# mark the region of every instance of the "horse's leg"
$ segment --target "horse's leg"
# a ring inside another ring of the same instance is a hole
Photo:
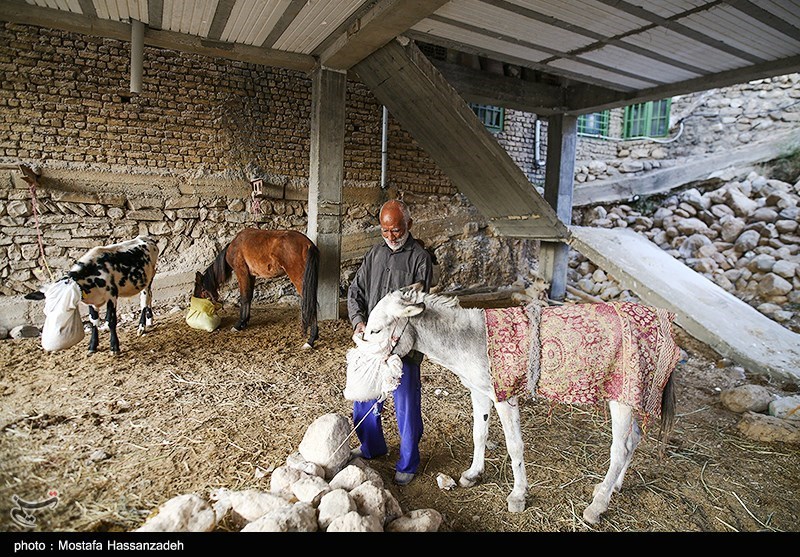
[[[140,305],[141,311],[139,323],[138,334],[141,336],[146,332],[147,328],[152,327],[153,321],[153,316],[151,307],[152,293],[151,283],[140,293]]]
[[[300,305],[302,324],[309,326],[310,330],[308,338],[302,349],[308,349],[313,348],[314,342],[319,338],[316,305],[317,301],[315,288],[306,288],[303,278],[308,277],[311,273],[307,271],[302,274],[283,268],[301,298]],[[316,276],[312,278],[316,281]]]
[[[243,330],[247,325],[250,318],[251,306],[254,290],[255,277],[247,273],[239,273],[237,270],[237,280],[240,292],[240,315],[239,322],[233,328],[238,331]]]
[[[505,401],[496,403],[495,407],[503,427],[507,451],[511,459],[512,470],[514,479],[514,486],[507,499],[509,512],[522,512],[525,508],[525,499],[528,486],[524,458],[524,447],[522,439],[518,401],[516,397]]]
[[[117,317],[115,300],[112,299],[107,302],[106,316],[106,320],[108,324],[110,335],[110,342],[111,350],[115,355],[120,353],[119,341],[116,328],[117,326]]]
[[[488,431],[488,427],[492,405],[492,400],[487,396],[472,390],[470,394],[472,402],[473,412],[473,460],[470,468],[463,472],[459,480],[459,485],[463,487],[469,487],[474,486],[480,477],[484,470],[485,462],[485,450]]]
[[[600,520],[600,515],[606,511],[611,497],[615,489],[619,490],[626,470],[633,456],[633,452],[638,444],[640,437],[638,424],[634,425],[635,421],[632,410],[629,406],[620,404],[615,401],[610,401],[609,406],[612,423],[612,442],[610,450],[610,464],[604,480],[595,486],[593,492],[593,501],[583,514],[583,519],[592,524],[597,524]]]
[[[88,351],[91,354],[96,352],[99,341],[98,328],[100,323],[99,314],[97,310],[93,305],[88,305],[89,319],[91,326],[91,333]]]

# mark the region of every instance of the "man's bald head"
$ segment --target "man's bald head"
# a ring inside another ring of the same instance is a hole
[[[399,200],[390,200],[382,205],[379,217],[381,233],[388,247],[394,251],[400,249],[407,240],[412,221],[409,209],[405,203]]]

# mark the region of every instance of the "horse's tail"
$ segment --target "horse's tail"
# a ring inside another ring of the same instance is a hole
[[[309,246],[307,253],[303,279],[303,290],[301,304],[302,322],[304,334],[308,332],[309,327],[311,327],[311,338],[309,344],[313,344],[318,334],[317,315],[318,304],[317,299],[319,264],[320,255],[319,250],[316,245],[312,242]]]
[[[662,456],[663,456],[666,445],[674,429],[676,409],[676,395],[674,385],[674,371],[670,376],[662,392],[662,402],[661,423],[659,435],[661,445],[659,451]]]

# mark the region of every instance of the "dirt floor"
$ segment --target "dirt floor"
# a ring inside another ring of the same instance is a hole
[[[193,492],[205,495],[216,488],[269,490],[270,472],[296,450],[309,424],[323,413],[337,412],[349,417],[351,405],[342,396],[345,380],[345,352],[353,345],[347,320],[321,322],[321,337],[313,351],[303,351],[297,306],[255,305],[248,330],[231,333],[236,307],[227,308],[221,328],[212,334],[188,328],[181,312],[156,311],[156,328],[139,338],[131,315],[119,325],[122,353],[115,358],[108,350],[108,333],[102,333],[99,353],[87,355],[88,338],[66,352],[43,353],[38,339],[0,340],[0,531],[26,531],[10,519],[15,498],[40,502],[56,491],[59,505],[35,511],[36,531],[67,532],[126,531],[136,529],[155,508],[176,495]],[[800,446],[751,442],[736,431],[739,416],[720,406],[719,391],[748,381],[779,388],[725,365],[714,352],[677,330],[678,341],[690,359],[676,370],[678,409],[677,427],[663,459],[658,456],[657,424],[651,424],[627,474],[622,492],[613,497],[600,525],[588,526],[580,516],[607,467],[611,435],[609,417],[602,409],[561,406],[539,401],[522,404],[526,462],[530,486],[526,511],[508,514],[505,500],[513,482],[499,421],[492,415],[486,473],[479,486],[442,491],[435,481],[439,471],[457,479],[471,462],[471,408],[468,393],[452,373],[426,360],[422,365],[424,426],[421,469],[415,481],[403,488],[391,484],[398,442],[392,404],[387,402],[384,421],[390,455],[371,461],[406,511],[431,507],[443,514],[442,532],[624,532],[800,531]]]

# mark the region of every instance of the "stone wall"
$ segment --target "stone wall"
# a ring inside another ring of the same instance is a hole
[[[57,278],[87,249],[144,234],[157,236],[161,250],[159,271],[203,270],[233,235],[245,226],[306,230],[311,94],[311,80],[302,73],[145,47],[142,94],[129,95],[129,44],[29,26],[0,23],[0,162],[6,165],[0,176],[0,295],[11,296],[28,292],[53,275]],[[361,83],[347,83],[344,170],[342,291],[346,288],[363,252],[379,237],[376,226],[379,204],[390,197],[402,197],[411,203],[415,221],[414,231],[439,258],[440,289],[490,289],[509,284],[536,262],[537,242],[495,238],[482,218],[391,115],[389,120],[387,190],[380,190],[382,107]],[[294,292],[287,279],[261,287],[256,296],[272,299]],[[21,162],[40,168],[43,174],[34,193],[15,168]],[[264,179],[264,195],[254,208],[250,179]]]

